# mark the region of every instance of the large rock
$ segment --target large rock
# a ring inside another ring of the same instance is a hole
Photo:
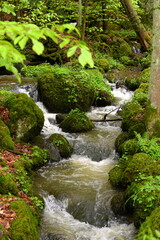
[[[54,112],[67,113],[71,110],[77,108],[85,112],[89,110],[92,105],[98,101],[98,105],[110,105],[113,100],[113,96],[107,83],[104,81],[103,76],[98,70],[94,69],[87,69],[83,70],[81,69],[77,70],[67,67],[51,66],[47,66],[43,70],[41,74],[40,73],[41,66],[39,66],[39,74],[38,71],[38,67],[33,70],[37,73],[38,83],[38,89],[40,98],[49,111]]]
[[[93,103],[95,96],[95,90],[92,81],[88,77],[87,74],[84,74],[88,79],[88,83],[82,81],[83,75],[81,74],[77,74],[71,73],[68,69],[68,72],[69,73],[65,72],[61,74],[57,74],[50,72],[42,74],[38,79],[38,89],[40,98],[49,111],[54,112],[68,113],[71,109],[78,108],[82,110],[83,111],[88,111]]]
[[[26,142],[30,140],[39,134],[43,126],[44,122],[44,118],[42,110],[35,104],[35,102],[24,93],[19,93],[17,94],[13,94],[10,98],[7,103],[10,113],[10,120],[7,124],[13,137],[21,140]]]
[[[94,125],[88,117],[82,112],[78,109],[73,109],[68,115],[60,124],[60,129],[61,127],[63,131],[72,133],[77,132],[84,132],[92,130],[94,127]]]

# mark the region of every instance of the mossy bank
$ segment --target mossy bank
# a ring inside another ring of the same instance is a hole
[[[115,198],[111,201],[115,205],[112,204],[113,211],[117,213],[117,209],[122,208],[124,212],[121,214],[132,212],[134,219],[134,224],[139,230],[138,234],[134,239],[159,239],[159,227],[157,223],[160,219],[160,215],[156,211],[160,205],[160,196],[159,192],[160,178],[160,137],[160,119],[157,114],[156,109],[152,108],[146,96],[147,92],[146,83],[140,83],[138,88],[135,91],[131,102],[124,105],[121,112],[118,113],[123,117],[122,124],[122,128],[123,132],[118,136],[115,143],[116,149],[120,156],[119,162],[109,173],[109,179],[112,185],[116,188],[122,188],[124,192],[123,196],[120,198]],[[151,222],[155,215],[157,219],[151,225]]]

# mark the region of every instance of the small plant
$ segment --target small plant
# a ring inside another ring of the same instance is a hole
[[[64,145],[64,142],[60,140],[55,140],[54,143],[57,147]]]
[[[151,209],[152,211],[160,200],[159,188],[160,184],[160,176],[149,176],[139,175],[139,177],[135,179],[135,181],[132,186],[134,190],[132,195],[131,195],[130,199],[133,200],[133,206],[142,205],[145,212],[150,212]],[[136,184],[135,186],[135,182],[137,182]]]
[[[160,139],[159,138],[155,138],[149,139],[149,135],[147,134],[146,133],[145,137],[141,137],[141,135],[135,132],[136,139],[138,140],[138,144],[141,151],[146,153],[148,154],[156,160],[158,160],[160,157],[160,147],[159,143]]]
[[[43,210],[44,206],[43,200],[42,202],[38,197],[34,196],[36,197],[30,197],[31,202],[32,200],[33,205],[37,207],[42,210]]]

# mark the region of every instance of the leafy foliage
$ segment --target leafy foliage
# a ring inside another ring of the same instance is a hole
[[[160,176],[147,176],[140,175],[135,181],[141,182],[137,185],[135,185],[134,192],[131,196],[131,198],[133,201],[133,205],[142,204],[143,204],[144,210],[144,211],[148,211],[150,209],[154,209],[155,205],[155,202],[159,202],[160,198],[160,195],[158,194],[159,190],[160,182]]]
[[[33,24],[27,24],[25,23],[19,24],[15,22],[4,22],[0,21],[0,46],[1,50],[0,55],[0,67],[5,66],[7,70],[12,71],[20,82],[20,76],[18,75],[18,71],[14,65],[16,63],[21,63],[25,60],[25,56],[15,49],[14,45],[19,45],[20,49],[24,49],[28,41],[31,40],[32,44],[32,50],[39,55],[43,53],[44,47],[40,39],[45,39],[48,37],[50,38],[57,44],[62,48],[69,44],[70,44],[70,49],[69,47],[67,54],[70,58],[78,49],[80,52],[78,59],[82,66],[88,64],[93,68],[93,62],[91,53],[85,43],[77,40],[70,36],[69,34],[74,31],[79,33],[77,29],[73,25],[69,24],[65,24],[61,26],[55,25],[50,29],[48,28],[44,28],[42,29],[37,26]],[[68,35],[61,35],[66,31]],[[12,44],[9,42],[10,40],[14,43]],[[6,40],[6,36],[8,40]]]
[[[141,135],[137,133],[135,133],[136,137],[137,138],[139,147],[141,151],[146,153],[153,157],[156,161],[157,160],[160,158],[160,147],[159,143],[160,139],[159,138],[155,138],[149,139],[149,136],[147,134],[143,137],[141,137]]]

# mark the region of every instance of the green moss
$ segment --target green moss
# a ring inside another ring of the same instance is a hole
[[[159,206],[160,198],[159,186],[160,182],[160,176],[149,176],[139,175],[141,176],[135,180],[127,189],[126,195],[128,196],[127,204],[129,204],[134,207],[134,221],[136,226],[139,227],[152,212],[155,208]]]
[[[135,90],[134,94],[141,93],[142,93],[142,92],[147,94],[148,93],[149,85],[148,83],[141,83],[138,89]]]
[[[124,174],[123,176],[126,183],[130,183],[140,174],[152,175],[154,171],[154,170],[153,166],[154,162],[153,158],[149,155],[145,153],[138,153],[133,156],[133,157],[128,163],[128,164],[124,172]],[[157,170],[157,167],[158,166],[154,165],[156,168]]]
[[[117,187],[115,188],[123,187],[124,183],[123,185],[123,176],[124,168],[123,164],[117,164],[116,166],[109,171],[109,180],[112,186]]]
[[[76,110],[72,110],[64,120],[59,125],[62,130],[66,132],[82,132],[89,131],[94,128],[94,125],[85,114],[78,109],[74,109]]]
[[[142,71],[142,73],[140,79],[141,83],[149,83],[150,79],[150,67]]]
[[[129,134],[127,132],[123,132],[116,138],[115,143],[115,147],[117,152],[121,154],[122,153],[121,149],[121,145],[127,140],[129,139]]]
[[[14,150],[14,141],[13,143],[12,139],[10,135],[10,132],[8,128],[5,123],[1,120],[0,121],[0,148],[8,150]]]
[[[78,108],[83,111],[88,111],[95,100],[99,95],[99,91],[102,91],[109,95],[113,97],[111,93],[109,85],[103,81],[103,76],[98,70],[94,69],[76,69],[71,66],[66,67],[66,66],[61,67],[57,66],[53,66],[44,73],[38,76],[38,86],[40,97],[44,104],[51,112],[55,112],[68,113],[71,109]]]
[[[66,138],[62,135],[57,133],[58,134],[54,133],[56,134],[52,134],[49,138],[50,141],[53,142],[53,143],[58,149],[61,157],[66,158],[70,157],[73,151],[73,150],[72,146],[71,146]]]
[[[38,79],[38,86],[40,97],[46,107],[52,112],[68,112],[72,109],[77,107],[84,111],[88,111],[93,102],[95,95],[95,89],[92,81],[87,73],[83,71],[78,73],[73,72],[67,68],[56,68],[55,66],[54,72],[49,72],[41,75]]]
[[[44,118],[42,110],[36,105],[34,101],[25,94],[23,93],[17,93],[19,94],[15,94],[13,100],[8,103],[8,107],[10,112],[10,121],[8,124],[12,136],[16,138],[24,141],[28,141],[34,137],[35,136],[39,134],[43,126],[44,122]]]
[[[22,161],[18,161],[14,163],[14,168],[15,166],[16,170],[13,176],[16,179],[18,188],[22,190],[21,191],[31,196],[33,194],[33,190],[32,183],[27,171],[24,169],[24,165],[26,168],[24,161],[27,161],[23,159],[23,156],[21,160]]]
[[[114,99],[113,95],[109,92],[105,90],[101,90],[97,91],[97,97],[96,97],[94,105],[98,106],[99,107],[108,106],[106,105],[111,105],[111,103],[112,103]]]
[[[95,66],[98,67],[99,71],[103,72],[107,72],[109,69],[109,64],[107,59],[96,59],[95,62]]]
[[[133,99],[131,100],[136,101],[143,107],[145,107],[147,103],[148,99],[148,93],[140,92],[136,92],[134,95]]]
[[[151,215],[146,218],[145,222],[141,225],[138,233],[135,238],[135,240],[140,240],[144,239],[149,240],[153,239],[156,240],[160,239],[160,207],[157,207],[151,214]]]
[[[130,138],[134,138],[135,136],[135,132],[140,133],[142,136],[144,134],[146,130],[145,123],[141,122],[139,123],[138,123],[132,126],[128,129],[128,133]]]
[[[31,150],[34,152],[28,155],[28,156],[30,160],[29,159],[29,164],[28,168],[31,169],[36,169],[44,165],[47,161],[50,158],[49,153],[47,150],[41,149],[37,146],[33,146],[32,148],[31,146]],[[28,162],[27,155],[26,157],[26,161]],[[25,155],[24,158],[25,160]]]
[[[127,56],[122,56],[120,59],[123,64],[126,65],[131,65],[131,58]]]
[[[39,228],[38,223],[39,225],[38,219],[35,215],[33,210],[23,201],[21,200],[17,200],[19,201],[14,201],[10,203],[11,205],[11,209],[15,211],[17,216],[17,218],[12,221],[10,231],[10,236],[12,240],[39,240]]]
[[[126,85],[128,89],[133,91],[137,89],[139,87],[140,83],[140,79],[136,77],[127,77],[125,80],[125,85]]]
[[[138,145],[138,141],[135,139],[130,139],[126,141],[122,144],[121,149],[122,153],[128,155],[133,155],[139,151],[140,150]]]
[[[144,123],[144,110],[141,105],[137,102],[131,102],[129,103],[128,103],[124,106],[122,111],[121,114],[123,119],[122,122],[122,127],[123,131],[128,131],[128,130],[130,127],[139,123]]]
[[[4,194],[2,195],[8,194],[12,194],[16,196],[18,195],[18,189],[16,184],[13,180],[13,178],[10,174],[2,175],[2,174],[1,172],[0,179],[0,194]]]
[[[118,37],[117,40],[115,37],[114,40],[113,39],[112,44],[110,44],[110,48],[111,54],[114,58],[119,58],[123,56],[130,56],[132,54],[132,50],[130,46],[127,42],[122,39]]]
[[[2,225],[0,223],[0,239],[3,240],[10,240],[9,236],[8,235]]]

